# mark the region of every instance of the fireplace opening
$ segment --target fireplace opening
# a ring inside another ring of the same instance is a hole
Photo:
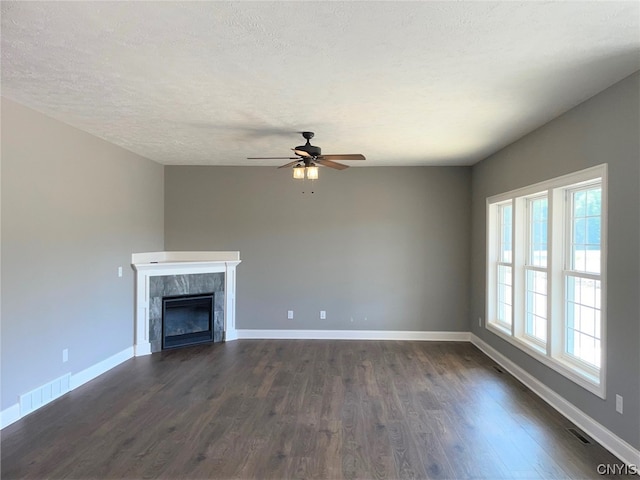
[[[214,301],[214,293],[209,294],[189,295],[163,297],[162,324],[162,349],[168,349],[214,341],[213,323]]]

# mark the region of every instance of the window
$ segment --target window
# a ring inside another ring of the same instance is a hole
[[[601,265],[601,238],[602,210],[601,203],[602,193],[600,185],[592,185],[570,191],[569,212],[571,231],[567,245],[569,252],[569,261],[565,271],[566,293],[565,299],[566,325],[566,344],[565,349],[568,354],[596,368],[601,366],[601,281],[600,277]]]
[[[546,344],[547,338],[547,245],[548,219],[548,200],[546,195],[527,199],[527,229],[528,233],[526,241],[527,258],[524,266],[525,272],[525,334],[533,341],[542,345]]]
[[[487,328],[590,391],[604,398],[605,311],[606,205],[606,164],[487,199]]]
[[[510,327],[512,320],[512,290],[511,286],[512,270],[511,264],[512,254],[512,204],[504,204],[498,206],[500,222],[500,239],[498,243],[497,282],[497,310],[496,321],[506,327]]]

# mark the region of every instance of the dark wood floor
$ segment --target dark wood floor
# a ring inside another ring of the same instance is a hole
[[[603,478],[596,473],[598,464],[621,463],[598,444],[584,444],[567,430],[574,426],[506,373],[499,373],[492,361],[469,343],[370,341],[242,341],[194,347],[132,359],[1,431],[2,478],[258,478],[262,479],[309,478],[394,478],[501,479]]]

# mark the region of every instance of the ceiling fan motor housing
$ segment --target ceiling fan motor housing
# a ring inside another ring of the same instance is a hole
[[[294,151],[301,151],[305,152],[310,155],[309,156],[313,157],[317,157],[321,155],[321,148],[316,146],[311,145],[308,141],[306,145],[300,146],[295,147]]]
[[[305,157],[309,156],[315,158],[321,155],[321,148],[314,146],[310,144],[310,139],[314,138],[314,132],[308,131],[299,132],[306,140],[306,144],[302,146],[298,146],[293,149],[297,155],[303,156]],[[297,152],[305,152],[307,155],[302,154]]]

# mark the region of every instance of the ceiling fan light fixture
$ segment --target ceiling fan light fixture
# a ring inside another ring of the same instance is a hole
[[[319,178],[318,175],[318,166],[312,163],[307,167],[306,168],[307,179],[312,180],[316,180]]]
[[[293,178],[296,179],[304,179],[305,177],[305,168],[302,164],[298,164],[293,167]]]

